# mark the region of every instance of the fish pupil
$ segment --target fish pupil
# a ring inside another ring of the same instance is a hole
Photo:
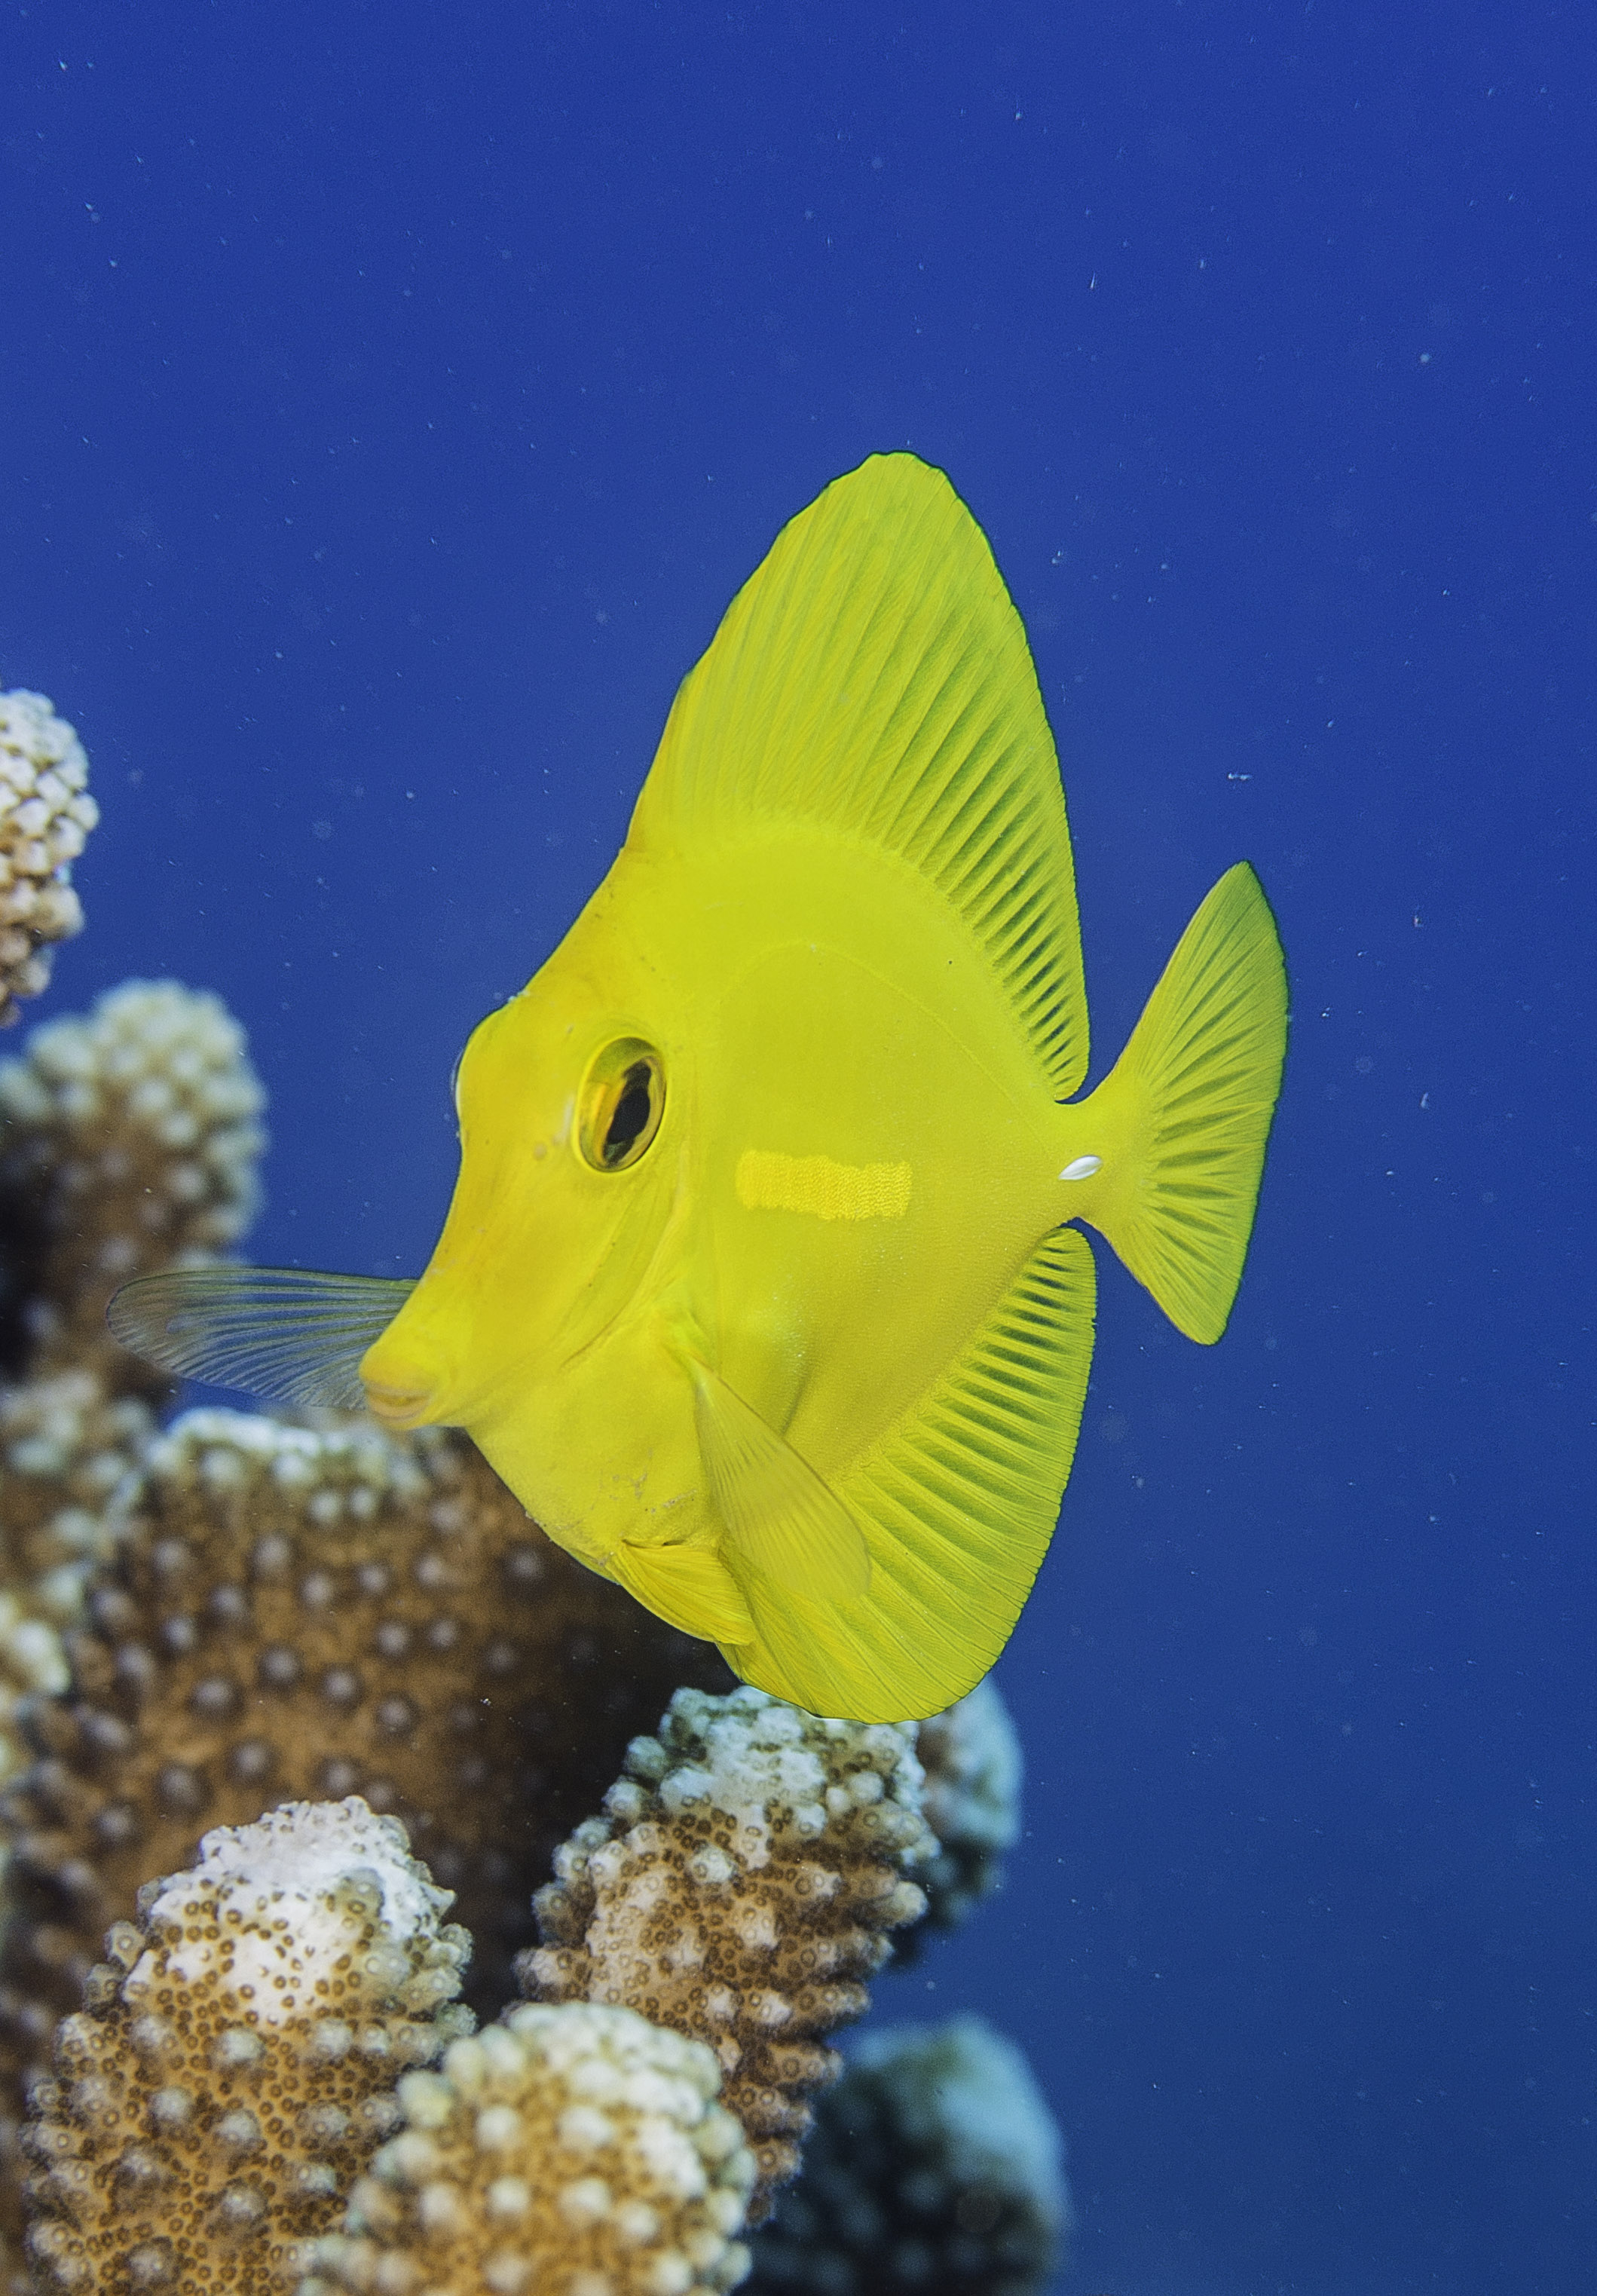
[[[628,1070],[605,1135],[602,1151],[602,1162],[610,1168],[624,1159],[649,1123],[651,1109],[651,1077],[648,1063],[638,1062]]]
[[[577,1136],[577,1152],[591,1169],[617,1174],[630,1169],[649,1150],[659,1131],[664,1111],[666,1084],[662,1061],[653,1047],[637,1037],[624,1037],[603,1046],[590,1063],[581,1091],[582,1113]]]

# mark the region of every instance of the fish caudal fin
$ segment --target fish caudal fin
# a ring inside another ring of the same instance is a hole
[[[1192,917],[1110,1078],[1074,1112],[1080,1120],[1097,1111],[1090,1142],[1102,1166],[1083,1191],[1080,1216],[1097,1227],[1183,1334],[1208,1344],[1222,1336],[1244,1265],[1284,1055],[1289,1011],[1284,962],[1274,916],[1252,868],[1239,863],[1220,879]]]

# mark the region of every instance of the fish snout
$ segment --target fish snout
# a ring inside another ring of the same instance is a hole
[[[362,1375],[367,1407],[381,1423],[393,1431],[406,1431],[426,1423],[432,1398],[430,1389],[401,1389],[376,1382]]]
[[[405,1431],[431,1421],[441,1382],[433,1368],[422,1360],[416,1349],[396,1342],[392,1326],[368,1349],[358,1367],[368,1408],[384,1426],[394,1431]]]

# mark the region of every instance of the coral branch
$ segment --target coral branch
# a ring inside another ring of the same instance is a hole
[[[1059,2133],[1020,2052],[977,2018],[965,2017],[936,2028],[889,2030],[864,2037],[838,2086],[820,2100],[799,2178],[777,2197],[772,2222],[756,2237],[749,2296],[874,2296],[892,2289],[915,2290],[918,2296],[1035,2296],[1058,2267],[1070,2212]]]
[[[55,1020],[33,1032],[22,1058],[0,1069],[0,1229],[4,1240],[11,1313],[20,1315],[36,1374],[64,1365],[97,1370],[111,1391],[166,1400],[170,1384],[111,1342],[103,1326],[109,1292],[134,1275],[223,1250],[243,1232],[256,1209],[264,1095],[248,1059],[242,1031],[218,1000],[169,982],[129,981],[101,996],[89,1017]]]
[[[46,697],[20,689],[0,693],[0,1027],[12,1024],[19,1016],[19,1000],[39,994],[50,980],[52,945],[74,935],[82,928],[82,911],[70,881],[70,868],[99,816],[94,801],[86,792],[87,760],[72,726],[55,717]]]
[[[90,1572],[112,1552],[117,1497],[133,1476],[154,1427],[151,1412],[136,1397],[111,1397],[93,1371],[68,1370],[0,1390],[0,1548],[4,1591],[0,1595],[0,1779],[12,1772],[21,1756],[16,1734],[17,1702],[29,1693],[65,1690],[70,1678],[62,1635],[81,1617],[83,1589]]]
[[[85,2012],[62,2021],[56,2045],[56,2081],[40,2084],[23,2146],[33,2165],[27,2193],[36,2215],[28,2249],[46,2284],[66,2292],[262,2289],[293,2259],[293,2243],[332,2226],[356,2172],[398,2119],[390,2091],[399,2071],[431,2061],[471,2014],[450,2008],[471,1947],[464,1931],[438,1922],[451,1898],[406,1852],[402,1828],[353,1798],[337,1805],[292,1805],[256,1825],[208,1834],[198,1866],[140,1891],[140,1923],[120,1923],[107,1939],[111,1959],[90,1975]]]
[[[736,2239],[756,2169],[735,2120],[713,2102],[718,2076],[711,2051],[618,2008],[574,2005],[512,2009],[504,2022],[450,2046],[439,2074],[409,2074],[398,2087],[408,2128],[383,2148],[353,2194],[348,2234],[322,2241],[302,2296],[332,2286],[397,2296],[428,2288],[442,2296],[528,2296],[546,2289],[602,2296],[717,2296],[744,2276],[749,2252]]]
[[[28,1691],[64,1688],[69,1675],[61,1634],[77,1620],[86,1572],[112,1549],[113,1501],[154,1432],[153,1407],[170,1396],[167,1383],[109,1341],[104,1306],[116,1283],[173,1257],[201,1258],[235,1238],[256,1201],[262,1096],[238,1028],[216,1001],[168,984],[132,984],[102,997],[89,1019],[61,1019],[34,1032],[21,1059],[0,1065],[0,1363],[23,1378],[0,1390],[0,1571],[5,1591],[0,1628],[0,1776],[15,1768],[14,1707]]]
[[[672,1701],[658,1737],[636,1740],[601,1817],[583,1824],[555,1856],[556,1880],[537,1895],[536,1913],[546,1943],[521,1961],[523,1988],[545,1998],[620,2003],[678,2032],[711,2040],[722,2068],[724,2098],[756,2142],[759,2169],[753,2221],[774,2185],[793,2173],[810,2113],[805,2098],[835,2074],[839,2061],[823,2038],[867,2005],[863,1983],[889,1957],[889,1932],[921,1914],[925,1898],[906,1873],[937,1849],[920,1815],[921,1773],[908,1729],[819,1719],[745,1685],[723,1698],[684,1689]]]
[[[908,1967],[917,1959],[928,1931],[959,1927],[977,1903],[1002,1885],[1003,1855],[1020,1839],[1022,1757],[1013,1724],[995,1684],[988,1677],[946,1711],[921,1723],[914,1745],[924,1772],[923,1809],[938,1845],[938,1853],[917,1875],[928,1898],[925,1916],[895,1940],[894,1966]]]

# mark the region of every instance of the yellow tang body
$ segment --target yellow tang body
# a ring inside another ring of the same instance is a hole
[[[1075,1107],[1089,1051],[1071,859],[1057,763],[1023,630],[979,530],[940,474],[902,455],[868,462],[789,525],[680,693],[620,856],[571,931],[527,988],[474,1032],[457,1077],[463,1166],[444,1234],[421,1284],[361,1366],[371,1396],[392,1419],[462,1423],[551,1536],[688,1632],[715,1639],[740,1676],[809,1709],[869,1720],[918,1718],[949,1704],[987,1672],[1009,1636],[1052,1531],[1077,1432],[1094,1321],[1093,1259],[1073,1217],[1103,1227],[1198,1338],[1217,1337],[1239,1275],[1284,1046],[1285,988],[1274,931],[1250,872],[1224,880],[1199,937],[1218,941],[1199,1032],[1163,1080],[1122,1075]]]
[[[619,857],[568,936],[525,989],[474,1031],[457,1073],[462,1169],[430,1267],[359,1365],[369,1402],[389,1424],[459,1423],[552,1537],[679,1628],[717,1642],[741,1677],[810,1710],[871,1721],[925,1717],[968,1692],[1002,1651],[1051,1538],[1076,1441],[1093,1344],[1094,1267],[1077,1219],[1099,1227],[1185,1332],[1212,1341],[1224,1327],[1242,1267],[1284,1048],[1287,995],[1275,927],[1250,869],[1229,871],[1195,916],[1118,1066],[1085,1102],[1088,1030],[1069,842],[1056,758],[1024,632],[981,532],[941,474],[903,455],[876,458],[833,485],[783,531],[679,693]]]

